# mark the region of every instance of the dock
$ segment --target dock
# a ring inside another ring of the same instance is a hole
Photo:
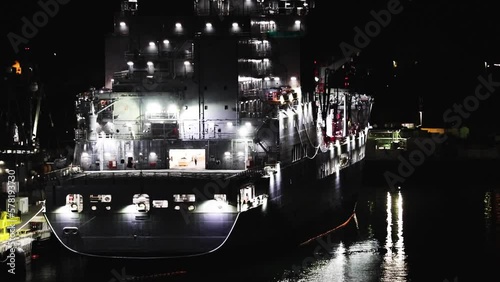
[[[8,218],[6,212],[2,212],[2,217],[0,221],[0,254],[3,254],[13,248],[22,248],[26,256],[26,264],[30,264],[31,260],[32,245],[34,241],[44,241],[50,239],[51,235],[51,231],[43,215],[44,207],[42,204],[30,206],[27,212],[18,217]],[[14,225],[14,229],[10,227]],[[11,229],[13,233],[11,235]]]

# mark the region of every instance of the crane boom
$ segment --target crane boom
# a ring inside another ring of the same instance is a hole
[[[41,97],[40,93],[37,97],[37,102],[35,116],[33,128],[32,132],[32,140],[34,144],[36,141],[38,124],[40,112],[41,106]]]

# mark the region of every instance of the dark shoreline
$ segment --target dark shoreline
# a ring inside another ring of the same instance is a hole
[[[487,184],[498,183],[500,180],[500,172],[499,174],[500,163],[500,159],[449,159],[447,160],[425,160],[421,165],[414,165],[405,161],[395,160],[365,161],[363,169],[363,183],[367,185],[376,185],[385,184],[389,185],[389,182],[405,184],[458,184],[464,183],[471,184]]]

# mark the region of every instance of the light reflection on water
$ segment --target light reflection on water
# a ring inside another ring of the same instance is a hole
[[[380,262],[379,252],[378,254],[379,245],[376,240],[368,240],[357,242],[351,245],[347,246],[341,241],[333,247],[334,251],[332,257],[328,259],[318,261],[313,264],[300,275],[297,280],[281,280],[284,281],[337,281],[341,282],[354,281],[378,281],[377,277],[379,274],[377,269]]]
[[[493,192],[486,192],[484,196],[484,214],[485,224],[486,234],[490,234],[492,228],[491,228],[494,223],[493,212],[494,210],[492,204],[492,198],[496,196]]]
[[[294,271],[286,272],[287,279],[277,280],[281,282],[296,281],[333,281],[337,282],[358,281],[407,281],[408,271],[406,259],[405,246],[403,232],[403,197],[401,192],[393,193],[388,192],[384,203],[386,207],[385,212],[386,235],[385,241],[374,239],[371,224],[367,227],[367,237],[361,240],[349,243],[345,243],[339,238],[327,238],[322,242],[333,240],[339,240],[338,242],[331,244],[332,249],[327,251],[331,256],[324,256],[312,262],[309,266],[305,266],[299,274],[292,279],[290,277],[292,272],[296,272],[296,266]],[[371,203],[368,203],[368,209],[371,209]]]
[[[382,273],[381,281],[406,281],[406,277],[407,273],[405,249],[403,234],[403,198],[400,192],[393,194],[387,191],[387,200],[386,204],[387,208],[386,213],[387,211],[387,233],[385,247],[386,252],[384,256],[382,266],[381,265]],[[393,218],[393,212],[396,214],[395,218]],[[392,242],[394,237],[397,242]]]

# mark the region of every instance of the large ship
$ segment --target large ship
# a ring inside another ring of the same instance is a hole
[[[121,11],[116,15],[114,32],[106,41],[106,80],[103,89],[92,89],[77,95],[74,157],[69,166],[47,173],[45,189],[45,216],[56,238],[68,249],[81,254],[106,257],[177,258],[234,250],[246,250],[250,246],[275,246],[301,242],[321,229],[315,225],[325,219],[332,225],[346,221],[354,213],[356,189],[350,189],[348,180],[359,178],[368,132],[372,98],[349,87],[349,76],[355,71],[352,62],[322,65],[309,74],[318,81],[309,90],[301,85],[301,41],[307,30],[307,17],[314,8],[314,1],[224,1],[194,0],[194,17],[142,17],[135,0],[122,2]],[[332,86],[339,76],[342,85]]]

